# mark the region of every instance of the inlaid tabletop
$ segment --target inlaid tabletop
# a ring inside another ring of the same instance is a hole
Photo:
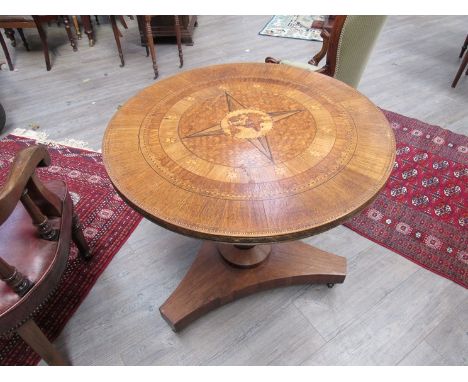
[[[376,106],[356,90],[330,77],[285,65],[239,63],[212,66],[185,72],[158,82],[135,95],[115,114],[106,131],[103,143],[104,161],[111,180],[122,197],[137,210],[155,222],[177,232],[196,237],[227,242],[262,243],[301,238],[333,227],[370,203],[386,182],[394,163],[395,140],[386,118]]]

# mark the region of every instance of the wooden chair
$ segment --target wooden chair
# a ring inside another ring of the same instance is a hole
[[[143,16],[137,16],[137,19],[140,26],[140,30],[144,31],[146,38],[146,42],[147,56],[148,54],[148,47],[151,55],[153,65],[154,77],[155,80],[158,76],[158,69],[156,57],[156,51],[154,46],[153,33],[152,29],[151,22],[153,16],[147,15]],[[174,27],[178,49],[180,68],[183,66],[183,55],[181,41],[181,32],[180,21],[179,16],[174,16]]]
[[[81,229],[78,217],[73,210],[73,205],[65,183],[59,181],[41,182],[34,172],[36,167],[50,165],[50,157],[44,146],[31,146],[19,152],[16,156],[5,184],[0,191],[0,284],[0,334],[7,334],[16,331],[49,365],[66,365],[67,361],[52,345],[32,319],[35,310],[48,299],[57,286],[67,264],[71,239],[75,242],[83,259],[89,259],[91,255]]]
[[[463,72],[468,65],[468,52],[466,52],[468,44],[468,34],[463,45],[460,53],[459,58],[463,58],[459,68],[455,77],[452,83],[452,88],[455,88]],[[468,75],[468,68],[465,74],[466,75]]]
[[[16,47],[16,41],[14,33],[14,28],[16,28],[20,36],[27,51],[29,51],[29,47],[24,35],[23,30],[25,28],[36,28],[42,43],[45,59],[47,71],[51,69],[50,59],[46,33],[43,27],[43,23],[58,19],[59,16],[0,16],[0,28],[5,29],[5,34],[11,41],[11,46]],[[74,51],[77,51],[76,43],[70,27],[70,22],[68,16],[62,16],[64,21],[65,28],[72,47]],[[0,41],[10,70],[13,71],[14,67],[9,54],[8,50],[1,32],[0,33]]]
[[[329,38],[324,43],[329,45],[326,51],[326,65],[319,69],[309,64],[317,61],[313,59],[307,64],[284,60],[278,60],[271,57],[266,57],[265,62],[279,64],[286,64],[321,73],[338,79],[353,87],[357,87],[376,41],[385,21],[386,16],[335,16]],[[323,49],[317,56],[323,56],[321,53]]]

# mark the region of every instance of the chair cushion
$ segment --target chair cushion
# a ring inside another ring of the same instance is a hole
[[[283,60],[279,63],[281,64],[288,65],[303,69],[311,71],[316,71],[320,69],[320,67],[312,65],[305,63],[295,61]]]
[[[36,228],[32,223],[31,218],[20,202],[4,224],[0,226],[0,239],[2,243],[0,247],[0,256],[9,264],[16,267],[20,272],[31,280],[34,284],[33,288],[23,297],[19,297],[5,282],[0,280],[0,333],[8,330],[26,319],[44,300],[55,287],[67,262],[59,258],[65,249],[68,258],[71,231],[71,201],[65,183],[58,181],[44,183],[47,188],[59,196],[63,202],[63,213],[70,215],[66,218],[56,218],[50,219],[51,224],[56,228],[60,229],[60,236],[58,241],[49,241],[40,238]],[[57,272],[57,267],[64,268]],[[49,274],[53,274],[52,280]]]

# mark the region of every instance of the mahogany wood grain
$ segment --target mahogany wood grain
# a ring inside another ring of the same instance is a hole
[[[266,260],[271,253],[271,245],[246,245],[248,246],[226,244],[224,243],[218,243],[217,248],[220,255],[230,264],[237,267],[242,268],[251,268],[257,266],[261,263]]]
[[[218,307],[241,297],[260,291],[281,286],[308,283],[342,283],[346,276],[346,259],[318,249],[298,241],[299,242],[273,244],[270,256],[257,267],[245,270],[230,266],[219,256],[216,244],[209,242],[204,242],[195,260],[187,274],[173,293],[161,307],[159,311],[174,331],[179,331],[204,314]]]
[[[336,226],[371,202],[384,185],[392,169],[395,153],[394,136],[383,113],[358,91],[332,78],[285,65],[243,63],[219,65],[188,71],[161,81],[142,91],[130,100],[115,114],[106,131],[103,142],[104,162],[114,186],[130,205],[152,221],[176,232],[195,237],[231,243],[266,243],[304,238]]]

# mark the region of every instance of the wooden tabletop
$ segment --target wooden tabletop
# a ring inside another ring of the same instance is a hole
[[[234,243],[263,243],[302,238],[323,231],[339,224],[371,202],[389,177],[394,161],[396,141],[386,118],[376,106],[356,90],[333,78],[285,65],[238,63],[212,66],[185,72],[158,82],[135,95],[118,111],[110,122],[103,141],[104,162],[112,182],[122,197],[132,206],[149,219],[171,230],[194,237]]]

